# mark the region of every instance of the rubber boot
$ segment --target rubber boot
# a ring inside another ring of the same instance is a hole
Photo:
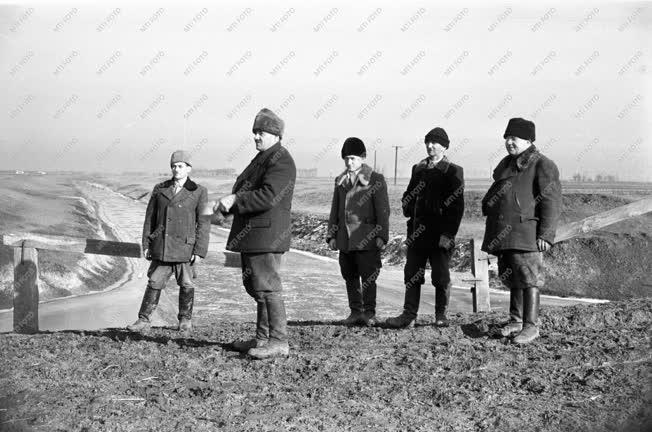
[[[267,343],[269,336],[269,324],[268,319],[267,306],[264,300],[257,301],[257,324],[255,338],[247,340],[236,341],[231,344],[234,349],[241,352],[247,352],[253,348],[258,348],[263,346]]]
[[[518,335],[514,338],[513,342],[517,344],[524,344],[532,342],[535,339],[539,337],[539,331],[537,326],[539,306],[539,289],[535,287],[529,287],[524,290],[524,304],[523,313],[524,321],[523,328]]]
[[[346,325],[364,324],[363,306],[361,286],[359,276],[355,278],[345,279],[348,301],[351,312],[349,316],[341,322]]]
[[[278,297],[266,298],[267,311],[269,326],[269,338],[267,344],[261,347],[253,348],[248,351],[249,355],[257,359],[264,359],[278,357],[287,357],[289,354],[289,347],[287,337],[287,321],[285,308],[283,299]]]
[[[377,324],[376,313],[377,286],[376,279],[379,272],[379,268],[375,272],[365,278],[361,286],[362,290],[363,311],[363,317],[360,323],[368,327],[371,327]]]
[[[502,327],[500,331],[502,336],[507,337],[514,333],[522,331],[523,325],[523,289],[520,288],[510,287],[510,317],[509,322]]]
[[[449,323],[446,313],[450,297],[451,285],[449,282],[448,284],[435,287],[435,321],[434,325],[437,327],[447,327]]]
[[[131,331],[142,331],[151,328],[150,317],[158,304],[160,298],[161,290],[158,290],[147,287],[143,297],[138,315],[138,320],[126,328]]]
[[[191,322],[194,302],[194,287],[180,287],[178,306],[179,304],[179,315],[178,313],[179,325],[178,330],[185,333],[190,333],[192,330],[192,320]]]

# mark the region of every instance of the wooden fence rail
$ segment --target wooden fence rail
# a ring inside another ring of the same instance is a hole
[[[652,197],[650,197],[594,215],[578,221],[566,224],[558,228],[555,238],[555,243],[567,240],[582,234],[652,211]],[[488,266],[492,260],[497,259],[480,250],[482,239],[475,238],[471,240],[472,250],[472,272],[475,278],[467,281],[475,283],[472,288],[474,312],[490,311]]]
[[[38,283],[39,277],[38,250],[45,250],[138,258],[142,257],[141,245],[134,243],[27,233],[0,234],[0,246],[14,248],[14,309],[13,313],[14,331],[18,333],[34,333],[39,331],[38,318],[38,304],[39,298]],[[567,224],[559,228],[555,241],[559,242],[590,231],[636,216],[652,211],[652,198],[647,198],[587,218],[583,220]],[[468,281],[473,282],[473,312],[490,311],[488,266],[494,258],[481,251],[482,239],[471,239],[472,253],[472,271],[474,278]],[[223,251],[222,264],[228,267],[239,267],[240,257],[237,253]]]

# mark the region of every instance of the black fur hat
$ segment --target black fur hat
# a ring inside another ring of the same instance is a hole
[[[509,136],[514,136],[531,142],[535,142],[535,124],[531,121],[521,118],[513,118],[509,120],[509,121],[503,137],[503,138],[507,138]]]
[[[448,149],[450,142],[446,132],[443,128],[437,127],[428,132],[424,139],[424,144],[431,143],[438,143],[444,147]]]
[[[362,140],[358,138],[354,137],[350,137],[345,140],[342,149],[341,154],[343,159],[347,156],[358,156],[366,159],[366,149],[364,144]]]

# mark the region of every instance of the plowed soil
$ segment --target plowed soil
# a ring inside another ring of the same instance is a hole
[[[447,329],[434,328],[432,316],[421,316],[415,329],[351,328],[332,322],[290,322],[290,358],[259,361],[229,350],[228,342],[252,334],[254,324],[226,321],[206,310],[197,314],[198,327],[192,337],[184,338],[170,328],[156,328],[143,335],[120,329],[47,333],[32,335],[1,334],[2,358],[0,385],[0,431],[212,431],[342,431],[393,430],[410,431],[648,431],[652,425],[650,326],[652,322],[652,299],[639,299],[600,305],[543,309],[541,319],[541,337],[531,345],[517,346],[494,332],[504,314],[456,314]]]

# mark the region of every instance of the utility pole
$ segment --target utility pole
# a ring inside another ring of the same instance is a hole
[[[374,150],[374,171],[376,171],[376,160],[377,150]]]
[[[397,161],[398,149],[403,147],[401,146],[393,146],[395,149],[395,158],[394,181],[394,185],[398,184],[397,183]]]

